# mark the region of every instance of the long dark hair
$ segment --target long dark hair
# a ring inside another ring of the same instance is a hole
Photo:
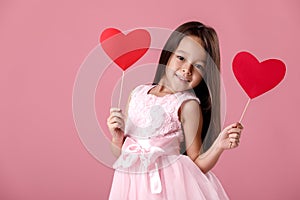
[[[165,68],[169,60],[170,56],[174,53],[182,39],[186,36],[195,36],[201,39],[203,48],[205,49],[208,55],[207,56],[205,71],[203,75],[202,80],[199,85],[192,89],[201,102],[201,108],[203,116],[203,124],[201,138],[203,143],[202,148],[202,152],[205,152],[212,144],[218,135],[220,131],[220,60],[220,56],[219,43],[217,35],[214,29],[199,22],[193,21],[182,24],[174,31],[173,31],[166,43],[161,53],[159,62],[153,83],[154,85],[158,84],[161,79],[165,73]]]

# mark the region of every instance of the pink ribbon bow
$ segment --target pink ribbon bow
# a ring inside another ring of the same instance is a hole
[[[180,154],[176,149],[178,142],[166,142],[170,145],[167,145],[168,148],[162,148],[157,145],[152,145],[151,139],[139,139],[135,140],[127,136],[125,143],[123,145],[123,149],[122,153],[115,163],[113,167],[116,169],[121,169],[132,172],[141,173],[141,172],[149,174],[150,184],[151,193],[156,194],[161,192],[162,186],[157,162],[156,161],[160,156],[173,154]],[[140,164],[136,165],[139,160]],[[166,143],[161,143],[164,144]]]

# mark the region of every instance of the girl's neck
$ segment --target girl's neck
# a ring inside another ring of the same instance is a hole
[[[150,90],[149,93],[149,94],[153,94],[153,95],[161,97],[166,95],[173,94],[175,93],[167,87],[161,84],[162,83],[157,83],[159,84],[157,85]]]

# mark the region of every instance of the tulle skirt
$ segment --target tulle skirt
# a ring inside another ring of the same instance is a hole
[[[187,155],[179,155],[178,159],[174,162],[167,166],[159,169],[158,171],[161,189],[159,192],[153,192],[150,179],[152,178],[148,173],[131,173],[119,170],[115,170],[113,181],[109,198],[111,200],[184,200],[224,200],[229,199],[221,184],[215,175],[211,172],[204,174]]]

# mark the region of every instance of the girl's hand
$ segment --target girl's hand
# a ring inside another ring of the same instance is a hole
[[[228,126],[219,134],[218,139],[217,137],[219,147],[224,150],[226,149],[230,149],[238,147],[240,141],[241,133],[243,129],[243,126],[239,123],[238,122]]]
[[[113,140],[120,141],[122,141],[124,138],[124,129],[125,125],[124,120],[124,116],[120,108],[111,108],[110,111],[110,115],[107,120],[107,123],[109,130],[113,137]]]

